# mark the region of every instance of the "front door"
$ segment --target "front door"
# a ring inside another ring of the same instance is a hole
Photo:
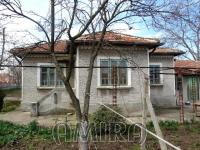
[[[192,103],[197,101],[198,99],[199,101],[199,77],[193,76],[191,76],[187,78],[187,95],[188,101],[190,101]]]

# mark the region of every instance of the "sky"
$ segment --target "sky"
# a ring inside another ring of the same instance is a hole
[[[33,43],[33,38],[39,38],[36,40],[42,40],[44,37],[43,33],[39,32],[35,24],[34,24],[30,21],[26,19],[11,19],[9,24],[6,25],[6,35],[7,35],[12,39],[8,39],[12,46],[13,43]],[[118,31],[123,33],[132,35],[137,36],[146,37],[159,38],[163,35],[162,34],[161,32],[157,32],[151,29],[145,28],[147,27],[143,24],[134,24],[136,25],[132,28],[134,29],[129,30],[127,26],[123,24],[117,24],[112,27],[113,29],[117,29]],[[20,0],[22,5],[23,10],[32,11],[40,15],[45,17],[47,16],[47,12],[49,12],[49,0]],[[76,28],[71,32],[77,32]]]

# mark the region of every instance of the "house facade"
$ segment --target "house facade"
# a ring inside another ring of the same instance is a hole
[[[175,93],[175,76],[167,76],[162,68],[163,67],[174,67],[174,57],[183,53],[177,50],[158,47],[162,45],[158,39],[144,38],[137,37],[111,32],[107,32],[105,36],[105,44],[100,51],[95,61],[93,74],[91,87],[90,100],[90,112],[96,111],[100,102],[106,104],[113,104],[114,100],[122,109],[125,113],[131,115],[131,113],[141,110],[141,99],[144,98],[144,76],[149,76],[150,82],[150,95],[153,105],[165,107],[172,107],[176,106]],[[38,105],[38,110],[39,114],[49,114],[55,112],[60,112],[68,110],[72,111],[73,109],[70,98],[59,77],[57,76],[51,56],[46,48],[48,46],[44,44],[39,46],[24,49],[13,53],[19,57],[27,53],[23,60],[22,81],[22,109],[30,111],[32,105]],[[91,53],[90,39],[89,35],[85,35],[77,41],[77,49],[75,55],[75,68],[71,78],[71,85],[77,97],[80,101],[81,106],[83,106],[84,96],[86,84],[89,61]],[[66,70],[65,66],[68,61],[68,55],[66,49],[67,46],[65,41],[60,41],[55,45],[56,57],[59,59],[64,71]],[[170,72],[174,73],[172,70]]]

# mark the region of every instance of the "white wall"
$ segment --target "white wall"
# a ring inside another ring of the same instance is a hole
[[[156,85],[150,86],[150,92],[151,100],[153,104],[153,105],[157,106],[168,107],[175,107],[176,105],[175,88],[175,75],[171,75],[163,74],[163,84],[161,85]],[[174,60],[173,56],[150,56],[150,64],[153,63],[161,63],[162,67],[173,67],[174,65]],[[161,72],[166,73],[174,73],[174,70],[172,69],[167,69],[169,70],[164,70]]]

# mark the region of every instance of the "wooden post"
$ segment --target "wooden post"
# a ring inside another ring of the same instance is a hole
[[[155,114],[154,109],[151,102],[149,94],[149,79],[148,77],[145,77],[145,87],[147,87],[148,89],[147,93],[148,92],[146,100],[147,107],[151,117],[152,122],[153,122],[156,133],[159,137],[163,138],[163,135],[161,129],[160,129],[158,121]],[[166,145],[163,141],[159,140],[159,142],[161,150],[167,150],[167,146]]]
[[[184,110],[183,95],[183,84],[181,71],[179,69],[178,74],[178,78],[180,79],[181,77],[181,82],[179,84],[179,89],[178,87],[179,91],[179,98],[180,112],[180,123],[184,123]]]
[[[147,113],[147,112],[146,109],[147,111],[146,99],[149,95],[148,96],[149,92],[148,94],[149,89],[147,85],[146,87],[147,83],[146,85],[146,81],[145,79],[144,85],[145,85],[144,89],[144,93],[145,95],[142,102],[142,123],[145,128],[146,128]],[[141,150],[146,150],[146,146],[144,145],[146,145],[146,131],[145,130],[141,130],[141,139],[144,140],[145,140],[145,141],[141,141],[144,143],[141,143]]]

